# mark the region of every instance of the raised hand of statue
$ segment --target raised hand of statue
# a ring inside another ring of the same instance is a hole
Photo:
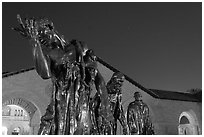
[[[35,43],[39,43],[39,45],[47,48],[47,47],[52,48],[56,48],[64,49],[65,44],[66,46],[66,42],[63,37],[64,36],[61,36],[55,31],[53,22],[45,18],[38,19],[32,18],[27,19],[27,17],[24,22],[22,20],[20,16],[21,15],[17,15],[17,19],[20,25],[20,27],[16,27],[12,28],[14,30],[20,33],[20,34],[26,38],[31,39],[29,40],[34,40]]]
[[[33,38],[34,40],[37,36],[36,25],[35,19],[34,18],[28,19],[26,17],[25,22],[25,23],[23,22],[19,14],[17,16],[17,20],[20,25],[20,27],[16,27],[12,28],[14,30],[18,32],[23,36],[29,39]]]
[[[20,27],[11,28],[21,34],[21,35],[30,40],[30,43],[33,47],[33,53],[36,69],[39,75],[44,79],[50,78],[51,77],[50,64],[50,56],[55,57],[54,59],[58,61],[61,59],[64,53],[64,48],[66,44],[66,42],[63,37],[58,34],[55,30],[54,28],[54,24],[46,18],[36,19],[32,18],[26,19],[23,22],[20,16],[21,15],[17,15],[17,19],[20,25]]]

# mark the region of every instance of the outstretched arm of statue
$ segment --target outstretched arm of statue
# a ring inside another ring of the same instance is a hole
[[[51,77],[50,64],[50,58],[45,54],[44,54],[41,46],[39,42],[37,41],[35,41],[31,44],[33,44],[33,53],[34,61],[37,73],[44,79],[47,79]]]
[[[110,122],[108,121],[113,121],[113,117],[111,112],[110,105],[108,98],[108,93],[106,87],[105,82],[102,76],[98,70],[97,73],[95,80],[95,86],[97,91],[100,96],[101,100],[101,106],[102,114],[107,121]]]
[[[29,19],[25,19],[25,24],[22,20],[20,16],[21,15],[17,15],[17,20],[20,25],[20,27],[11,28],[14,30],[18,32],[24,37],[29,39],[33,48],[33,52],[34,60],[37,72],[43,79],[46,79],[51,77],[50,68],[49,69],[50,62],[49,58],[44,54],[41,46],[41,42],[39,40],[38,28],[37,23],[34,18]]]
[[[119,95],[119,121],[123,128],[123,134],[126,135],[128,134],[128,127],[125,116],[122,105],[122,95]]]

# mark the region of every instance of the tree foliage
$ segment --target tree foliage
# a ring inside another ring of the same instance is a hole
[[[201,94],[202,93],[202,89],[197,88],[193,88],[188,90],[185,92],[192,94]]]

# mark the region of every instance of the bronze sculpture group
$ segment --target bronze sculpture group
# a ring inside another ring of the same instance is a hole
[[[25,37],[29,39],[32,45],[34,61],[37,73],[44,79],[51,79],[53,84],[52,97],[44,115],[41,119],[40,128],[38,134],[43,135],[116,135],[117,127],[117,121],[118,119],[123,128],[123,134],[126,135],[130,133],[132,134],[132,128],[133,122],[140,123],[132,120],[134,118],[132,112],[139,116],[138,107],[135,111],[131,111],[135,108],[130,106],[131,112],[130,114],[128,111],[127,122],[123,111],[122,102],[122,85],[125,78],[123,74],[119,72],[115,72],[109,82],[106,84],[102,76],[97,68],[97,58],[92,50],[88,49],[87,45],[83,42],[76,40],[67,41],[56,31],[52,22],[46,19],[33,19],[35,18],[25,19],[25,24],[19,15],[17,15],[18,22],[20,23],[20,27],[12,28]],[[91,94],[94,86],[96,89],[95,97],[91,98]],[[140,134],[138,130],[133,132]],[[133,128],[141,128],[136,126]]]

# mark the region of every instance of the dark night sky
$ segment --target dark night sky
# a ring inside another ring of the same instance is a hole
[[[67,40],[76,39],[81,40],[86,42],[90,48],[94,50],[97,56],[101,57],[104,61],[110,64],[142,85],[147,88],[152,88],[177,91],[184,91],[191,88],[202,88],[202,3],[140,3],[136,2],[132,3],[80,3],[82,2],[70,3],[2,3],[2,71],[16,71],[34,66],[32,57],[31,47],[28,41],[15,32],[10,28],[17,25],[16,15],[20,14],[22,18],[27,17],[46,17],[53,21],[58,32],[64,35]]]

